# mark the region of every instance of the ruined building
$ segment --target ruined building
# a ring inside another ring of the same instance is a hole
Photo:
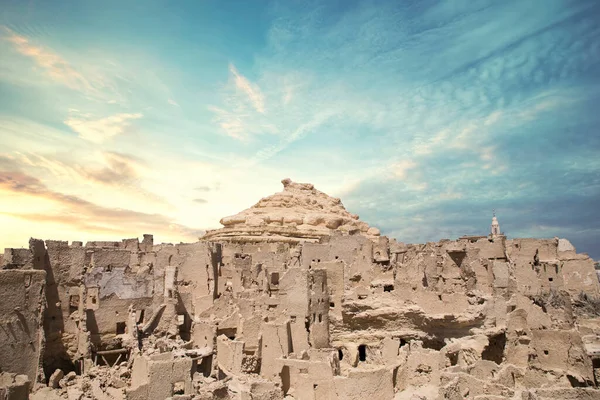
[[[236,399],[242,400],[311,399],[523,399],[600,399],[600,314],[599,283],[590,257],[579,254],[566,239],[506,239],[494,214],[489,236],[472,236],[426,244],[406,244],[388,238],[346,210],[340,201],[315,189],[312,185],[283,180],[284,191],[260,200],[256,205],[236,215],[222,219],[223,228],[208,232],[198,243],[154,245],[152,235],[115,242],[70,242],[31,239],[27,249],[6,249],[0,262],[0,399]]]

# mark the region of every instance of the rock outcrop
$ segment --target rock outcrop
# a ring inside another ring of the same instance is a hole
[[[330,235],[335,231],[350,235],[359,234],[372,238],[379,236],[379,230],[360,220],[358,215],[349,213],[345,208],[339,198],[332,197],[314,188],[313,184],[305,183],[297,183],[285,178],[282,182],[284,187],[283,191],[261,199],[257,204],[235,215],[222,218],[220,221],[224,228],[208,231],[201,240],[241,242],[283,242],[294,243],[307,241],[317,242],[322,238]]]

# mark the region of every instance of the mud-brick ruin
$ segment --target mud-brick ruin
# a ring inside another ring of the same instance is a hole
[[[208,232],[197,243],[154,245],[152,235],[115,242],[70,242],[31,239],[27,249],[6,249],[0,264],[0,399],[159,399],[234,399],[238,400],[315,399],[467,399],[490,400],[600,399],[600,313],[599,284],[592,260],[563,239],[507,239],[494,216],[490,234],[424,244],[406,244],[380,235],[379,231],[345,210],[340,200],[316,190],[312,185],[283,180],[284,191],[260,200],[256,205],[236,215],[222,219],[223,228]]]

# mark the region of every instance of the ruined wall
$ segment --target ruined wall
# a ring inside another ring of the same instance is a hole
[[[32,383],[37,380],[40,364],[44,338],[42,325],[45,302],[46,272],[37,270],[0,270],[0,291],[2,295],[0,303],[0,371],[6,371],[27,376]]]
[[[86,375],[108,367],[123,373],[97,389],[106,394],[115,389],[131,400],[151,396],[196,395],[207,398],[232,396],[275,399],[288,395],[298,399],[393,398],[397,392],[410,399],[411,392],[427,398],[473,398],[477,396],[512,397],[525,390],[533,393],[541,387],[576,390],[560,394],[570,395],[595,386],[600,366],[587,349],[599,347],[600,325],[594,300],[600,292],[592,261],[563,240],[480,238],[407,245],[387,238],[334,233],[318,242],[195,243],[175,245],[153,245],[151,236],[117,242],[80,242],[32,241],[29,249],[10,249],[5,254],[0,279],[17,294],[32,291],[26,273],[42,284],[37,303],[48,303],[46,311],[36,304],[38,325],[42,320],[47,344],[42,357],[46,381],[62,381],[50,377],[57,368]],[[9,305],[2,305],[3,326],[18,324],[19,318]],[[36,380],[37,363],[24,360],[18,372]],[[40,347],[33,347],[26,358],[40,360]],[[2,354],[7,354],[11,341],[0,342]],[[11,360],[2,356],[0,368],[9,368]],[[585,321],[585,333],[580,333],[580,322]],[[34,313],[27,320],[33,327]]]

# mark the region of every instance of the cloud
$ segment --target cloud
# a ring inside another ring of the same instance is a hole
[[[59,55],[46,48],[31,43],[29,39],[24,36],[19,35],[6,27],[1,27],[5,33],[4,40],[10,42],[19,53],[34,60],[34,62],[45,70],[47,75],[54,81],[75,90],[94,90],[92,84],[79,72],[71,65]]]
[[[30,153],[15,152],[11,155],[0,156],[0,169],[9,170],[25,171],[35,175],[44,176],[44,183],[52,182],[78,189],[85,188],[86,193],[90,192],[89,184],[103,186],[100,191],[104,194],[111,194],[114,200],[117,195],[116,190],[121,200],[131,201],[131,193],[145,200],[146,205],[172,206],[165,198],[143,188],[144,178],[151,173],[150,167],[147,162],[139,157],[119,152],[110,151],[98,152],[91,150],[85,150],[86,162],[81,162],[79,158],[71,154],[59,154],[47,155],[29,152]]]
[[[80,197],[50,190],[37,178],[18,171],[0,171],[0,190],[10,193],[31,196],[35,198],[47,200],[54,202],[61,209],[46,215],[44,221],[67,223],[76,227],[80,227],[84,225],[112,229],[117,226],[121,231],[133,228],[157,232],[168,232],[176,236],[190,238],[202,231],[184,226],[173,222],[169,217],[159,214],[144,213],[126,209],[104,207],[88,201]],[[3,214],[31,220],[35,220],[39,217],[39,213],[25,213],[14,212]]]
[[[174,106],[179,107],[180,107],[178,103],[174,100],[170,98],[168,99],[168,103]]]
[[[417,165],[414,161],[410,160],[403,160],[399,162],[394,164],[390,167],[390,168],[395,178],[403,180],[407,177],[407,171],[415,168]]]
[[[276,134],[280,133],[277,121],[273,119],[273,116],[266,115],[265,98],[259,86],[250,82],[248,79],[239,73],[233,64],[229,64],[230,80],[223,87],[220,94],[222,100],[222,104],[218,106],[212,105],[207,108],[214,114],[214,121],[226,135],[241,141],[247,141],[253,137],[265,134]]]
[[[197,198],[193,200],[195,203],[202,204],[206,204],[208,201],[205,199],[199,198]]]
[[[116,152],[103,152],[106,163],[106,167],[99,169],[93,169],[85,167],[78,167],[82,175],[86,178],[104,184],[117,185],[132,183],[140,177],[140,170],[145,168],[144,163],[138,158]]]
[[[83,232],[94,233],[98,234],[100,233],[114,235],[120,235],[123,233],[124,227],[115,226],[111,227],[104,226],[91,223],[87,223],[82,220],[80,216],[76,215],[72,216],[66,215],[52,215],[36,213],[12,213],[0,212],[0,214],[8,217],[21,219],[21,220],[44,224],[55,224],[72,227]]]
[[[259,86],[250,82],[247,78],[239,73],[233,64],[229,64],[229,70],[234,78],[235,87],[240,91],[245,94],[252,105],[257,112],[264,114],[266,110],[265,109],[265,100]]]
[[[77,114],[66,119],[64,123],[74,131],[78,133],[80,138],[96,143],[101,143],[116,136],[124,133],[131,124],[131,121],[142,118],[144,114],[138,113],[120,113],[108,117],[97,119],[88,114]]]

